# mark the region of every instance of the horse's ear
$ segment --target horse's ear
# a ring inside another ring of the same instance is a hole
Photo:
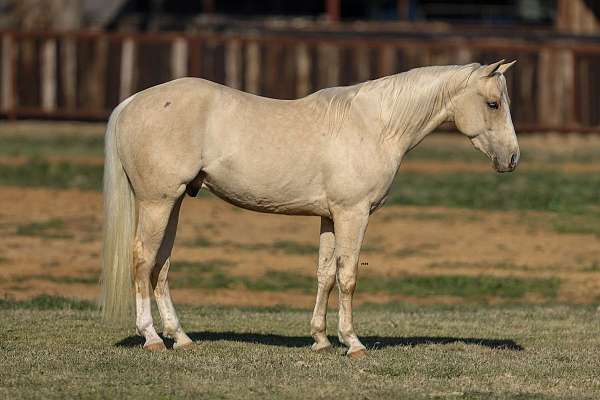
[[[504,62],[505,60],[503,59],[499,61],[492,64],[486,65],[481,67],[481,76],[484,77],[491,77],[501,66]]]
[[[503,64],[498,67],[497,72],[503,74],[517,62],[517,60],[515,60],[509,63]]]

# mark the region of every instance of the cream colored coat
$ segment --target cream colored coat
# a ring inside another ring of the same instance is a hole
[[[301,99],[288,101],[269,99],[245,93],[202,79],[184,78],[151,88],[132,96],[116,108],[109,122],[106,139],[105,185],[104,191],[106,216],[103,258],[103,308],[106,317],[122,316],[129,308],[133,281],[136,295],[137,331],[146,338],[145,347],[151,349],[165,348],[154,328],[150,312],[150,292],[154,290],[166,335],[174,337],[176,348],[192,344],[179,323],[169,295],[167,277],[180,204],[186,192],[194,196],[203,185],[227,202],[259,212],[322,216],[318,271],[318,291],[311,327],[315,351],[330,347],[325,331],[325,317],[329,293],[337,279],[340,299],[338,336],[352,357],[364,355],[365,349],[354,332],[352,321],[352,297],[355,289],[358,257],[369,215],[384,203],[404,155],[442,122],[454,121],[459,130],[469,137],[475,146],[489,156],[498,172],[513,170],[518,162],[519,150],[511,118],[503,73],[512,65],[499,62],[488,66],[471,65],[422,68],[352,86],[325,89]]]

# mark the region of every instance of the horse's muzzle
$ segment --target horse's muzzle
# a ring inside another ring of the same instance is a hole
[[[496,171],[500,173],[509,172],[514,171],[518,164],[520,156],[518,152],[514,152],[508,157],[506,162],[501,162],[498,157],[494,156],[493,159],[493,164]]]

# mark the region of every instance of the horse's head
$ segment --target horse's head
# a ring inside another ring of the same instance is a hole
[[[490,65],[486,65],[476,68],[470,76],[465,87],[452,101],[452,105],[455,124],[459,131],[469,137],[475,148],[487,155],[492,161],[497,172],[506,172],[513,171],[517,165],[520,155],[519,147],[511,117],[509,106],[510,102],[508,96],[504,74],[516,61],[504,64],[502,60]]]

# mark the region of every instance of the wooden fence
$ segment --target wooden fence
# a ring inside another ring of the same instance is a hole
[[[571,37],[498,38],[469,35],[375,34],[366,35],[298,34],[289,33],[235,34],[123,33],[87,32],[47,33],[0,32],[0,115],[9,118],[39,117],[44,118],[105,119],[116,104],[134,92],[182,76],[202,77],[253,93],[276,98],[297,98],[324,87],[350,84],[406,70],[415,66],[491,62],[500,59],[519,59],[516,67],[507,76],[515,125],[519,131],[565,131],[600,132],[600,38],[579,39]]]

